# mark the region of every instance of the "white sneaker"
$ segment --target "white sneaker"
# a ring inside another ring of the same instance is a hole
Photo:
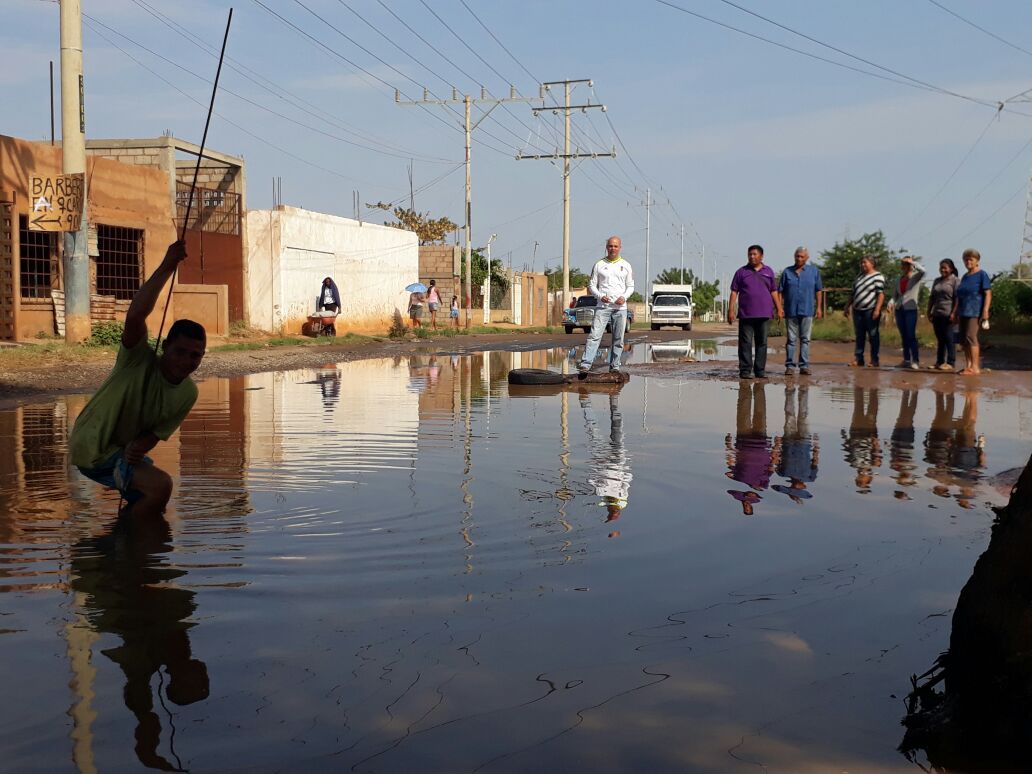
[[[909,366],[912,370],[919,370],[920,366],[918,362],[911,362]]]

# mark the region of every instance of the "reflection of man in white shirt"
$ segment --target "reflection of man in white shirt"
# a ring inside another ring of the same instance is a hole
[[[586,344],[583,358],[578,365],[578,371],[583,372],[589,371],[597,353],[602,336],[608,324],[612,326],[612,344],[609,356],[610,371],[619,371],[627,318],[627,301],[634,290],[632,266],[621,256],[622,243],[619,237],[613,236],[606,241],[606,257],[596,262],[591,273],[588,291],[598,299],[591,329]]]
[[[618,404],[618,394],[614,393],[609,396],[611,419],[611,430],[608,443],[600,433],[589,394],[582,394],[580,399],[591,447],[591,471],[587,481],[602,500],[599,504],[607,508],[607,524],[619,518],[628,501],[632,475],[629,458],[625,448],[621,414]],[[619,531],[610,532],[610,537],[619,537]]]

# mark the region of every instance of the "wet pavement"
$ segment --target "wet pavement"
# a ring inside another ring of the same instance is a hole
[[[202,382],[199,402],[176,436],[151,456],[177,479],[168,528],[126,536],[112,529],[117,500],[69,468],[65,438],[86,397],[68,396],[0,412],[0,660],[8,699],[0,710],[0,749],[6,770],[375,771],[683,771],[882,772],[914,769],[897,751],[910,675],[924,671],[947,646],[956,597],[989,539],[993,503],[1002,504],[1032,440],[1032,400],[944,391],[633,377],[624,387],[510,394],[505,374],[516,366],[570,370],[575,350],[425,354]],[[715,342],[637,344],[631,362],[732,357]]]

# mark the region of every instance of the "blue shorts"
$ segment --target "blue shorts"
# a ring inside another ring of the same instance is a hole
[[[449,313],[449,317],[454,318],[458,318],[459,316],[459,310],[457,309],[452,308]]]
[[[108,488],[118,491],[130,506],[143,497],[142,493],[131,488],[133,468],[126,460],[124,456],[124,450],[119,450],[98,467],[92,468],[78,467],[79,471],[88,478]],[[148,464],[153,464],[153,460],[145,455],[142,461]]]

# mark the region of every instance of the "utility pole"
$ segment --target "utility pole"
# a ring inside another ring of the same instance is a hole
[[[568,302],[569,289],[570,193],[570,159],[583,158],[616,157],[615,146],[610,153],[592,153],[570,152],[570,114],[572,110],[580,110],[585,113],[590,109],[606,109],[604,105],[590,103],[579,105],[570,105],[571,86],[580,83],[593,84],[592,79],[577,79],[542,83],[545,90],[551,90],[552,86],[562,85],[564,89],[564,105],[551,108],[532,108],[535,115],[544,110],[550,110],[557,115],[561,109],[564,114],[564,142],[563,153],[543,154],[531,155],[517,154],[517,160],[530,159],[563,159],[563,251],[562,255],[563,269],[563,306]]]
[[[651,280],[650,273],[650,218],[651,198],[650,189],[646,188],[646,234],[645,257],[645,272],[646,276],[645,283],[645,298],[648,300],[651,296],[649,289]],[[651,310],[648,304],[646,306],[646,322],[651,322]]]
[[[1026,209],[1023,236],[1019,256],[1017,271],[1017,278],[1023,280],[1032,280],[1032,175],[1030,175],[1028,191],[1026,197]]]
[[[91,336],[87,211],[87,192],[84,91],[82,56],[82,25],[80,0],[60,0],[61,92],[62,112],[62,174],[83,174],[82,213],[79,230],[75,232],[64,232],[63,252],[66,326],[65,335],[67,343],[81,343]]]
[[[506,98],[494,98],[489,96],[485,88],[481,87],[480,97],[473,97],[467,94],[460,99],[457,89],[453,88],[451,99],[431,99],[429,91],[425,88],[422,100],[401,101],[400,91],[396,89],[395,98],[396,104],[408,106],[429,104],[448,105],[462,103],[464,107],[465,163],[465,243],[466,265],[464,282],[465,288],[465,328],[469,328],[471,324],[471,300],[472,278],[471,274],[472,254],[471,213],[471,140],[472,132],[490,113],[498,105],[507,102],[531,102],[539,98],[519,97],[514,86],[510,86],[510,96]],[[473,104],[490,104],[491,106],[475,123],[471,123],[471,108]]]
[[[680,284],[684,284],[683,268],[684,262],[684,227],[682,223],[680,230]]]

